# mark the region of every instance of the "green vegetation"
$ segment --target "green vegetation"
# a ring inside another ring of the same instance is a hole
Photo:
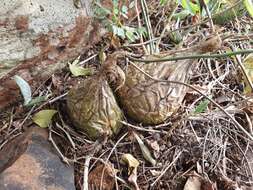
[[[129,9],[130,9],[134,8],[136,2],[132,1],[128,6],[124,4],[121,7],[119,4],[119,0],[112,0],[113,6],[112,10],[109,10],[109,9],[102,6],[99,0],[94,3],[94,14],[96,18],[101,20],[110,32],[111,32],[122,39],[127,39],[131,42],[133,42],[138,39],[139,39],[141,35],[145,35],[147,33],[146,32],[145,28],[141,27],[140,28],[136,27],[127,26],[124,22],[124,18],[126,20],[128,19],[128,15]]]

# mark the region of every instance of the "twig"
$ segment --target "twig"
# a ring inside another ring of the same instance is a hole
[[[175,61],[180,60],[191,59],[212,58],[219,58],[228,57],[240,54],[248,54],[253,53],[253,49],[246,49],[244,50],[240,50],[226,53],[220,54],[203,54],[191,55],[181,56],[171,57],[156,59],[137,59],[127,55],[130,60],[137,62],[151,63],[152,62],[160,62]]]
[[[129,127],[136,129],[136,130],[148,132],[159,133],[167,134],[167,132],[161,131],[160,130],[148,129],[136,126],[131,124],[124,121],[120,121],[121,123]]]
[[[108,162],[110,157],[115,149],[116,149],[117,145],[126,137],[128,133],[126,133],[123,135],[122,136],[115,144],[109,154],[106,160],[106,162]]]
[[[60,99],[65,97],[65,95],[66,97],[68,93],[67,92],[65,93],[60,95],[48,101],[49,104],[53,103],[59,100]]]
[[[61,157],[63,161],[64,162],[68,165],[70,165],[67,158],[63,155],[58,147],[54,141],[52,137],[52,127],[53,126],[49,125],[49,135],[48,139],[52,144],[58,153]]]
[[[94,149],[93,148],[92,152],[89,153],[85,160],[84,168],[83,181],[83,190],[89,190],[88,188],[89,184],[88,183],[89,167],[90,161],[94,154],[100,150],[101,150],[103,141],[102,143],[98,140],[96,141],[95,141],[94,145],[93,143]]]
[[[34,105],[30,110],[22,122],[18,125],[17,129],[18,129],[23,126],[26,121],[31,115],[34,111],[36,106]]]
[[[251,89],[251,92],[253,92],[253,85],[250,79],[250,78],[247,73],[243,64],[242,63],[241,59],[237,56],[235,56],[237,62],[241,69],[243,74]],[[231,45],[230,46],[233,51],[236,51],[236,48]]]
[[[147,33],[148,33],[149,40],[153,39],[154,37],[151,24],[148,13],[148,8],[145,0],[141,0],[141,5],[143,14],[147,29]],[[154,42],[152,41],[151,40],[150,47],[150,52],[152,55],[155,50],[156,52]]]
[[[98,54],[95,54],[90,57],[80,62],[79,65],[83,65],[84,64],[90,60],[96,57]]]
[[[171,25],[171,21],[172,17],[177,9],[178,7],[177,3],[170,15],[168,19],[168,21],[163,30],[161,33],[160,38],[159,36],[158,41],[156,45],[156,49],[159,49],[159,45],[161,41],[162,37],[163,38],[166,31],[167,29],[168,31],[168,27]]]
[[[146,42],[136,43],[135,44],[133,43],[125,45],[122,46],[124,47],[133,47],[142,46],[147,44],[148,44],[153,41],[156,41],[160,38],[153,38],[153,39],[145,41]],[[145,47],[145,45],[144,47],[145,53],[147,53],[147,51]]]
[[[224,144],[223,154],[222,165],[223,166],[222,171],[225,176],[227,176],[227,170],[226,172],[227,165],[226,150],[227,145],[228,141],[228,138],[226,138]]]
[[[109,154],[106,160],[106,164],[108,164],[109,159],[116,148],[119,143],[127,136],[128,132],[124,134],[115,144]],[[105,168],[103,168],[101,179],[100,184],[99,188],[100,186],[100,188],[104,186],[102,186],[103,181]]]
[[[89,185],[88,187],[88,181],[89,167],[90,162],[91,158],[91,156],[87,156],[87,158],[85,160],[84,166],[83,181],[83,190],[90,190],[88,189]]]
[[[70,134],[61,126],[59,126],[61,125],[56,122],[56,126],[62,130],[65,134],[69,140],[71,145],[72,145],[73,149],[76,149],[75,143],[74,143],[73,139],[72,139]]]
[[[183,151],[180,151],[177,155],[175,159],[166,167],[156,179],[151,185],[152,188],[163,176],[166,172],[178,159],[181,155]]]
[[[206,153],[205,152],[207,139],[210,131],[210,128],[209,128],[205,136],[204,141],[202,155],[202,165],[201,163],[202,169],[202,173],[205,174],[205,159],[206,161],[205,157]]]
[[[18,136],[22,134],[20,131],[19,133],[12,136],[12,137],[8,139],[3,142],[2,143],[1,145],[0,143],[0,150],[10,141],[13,139],[14,139]]]
[[[215,32],[214,24],[212,19],[211,14],[208,7],[205,2],[204,0],[200,0],[199,3],[200,1],[201,6],[203,6],[205,10],[209,20],[212,32],[212,33]]]
[[[142,26],[141,22],[140,15],[138,7],[138,0],[135,0],[135,8],[137,16],[138,23],[138,27],[141,28]],[[143,35],[141,33],[140,37],[140,41],[145,53],[147,54],[148,52],[145,46],[143,39]]]
[[[66,93],[65,93],[53,98],[52,99],[45,102],[38,107],[34,110],[33,109],[33,113],[41,109],[45,106],[49,104],[51,104],[65,97],[68,93],[67,91]]]

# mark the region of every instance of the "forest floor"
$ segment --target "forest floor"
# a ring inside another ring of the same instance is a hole
[[[188,90],[181,105],[180,109],[164,122],[158,125],[152,125],[144,126],[140,123],[127,118],[124,122],[124,129],[117,135],[103,143],[98,151],[94,151],[95,143],[89,139],[86,135],[75,128],[69,119],[66,110],[66,94],[71,87],[91,76],[79,77],[73,77],[68,68],[59,73],[55,73],[51,78],[43,82],[33,95],[41,95],[50,97],[47,101],[31,108],[25,108],[20,104],[0,114],[0,123],[10,126],[0,131],[0,147],[14,137],[22,134],[24,130],[32,125],[32,115],[43,109],[54,109],[58,111],[57,115],[48,129],[60,151],[62,159],[75,166],[75,181],[77,190],[82,190],[86,180],[93,184],[99,181],[104,185],[103,189],[123,189],[206,190],[241,190],[252,189],[253,184],[253,130],[252,126],[253,112],[252,90],[247,80],[252,80],[253,76],[250,70],[253,66],[245,65],[247,54],[239,54],[234,56],[211,57],[195,59],[196,63],[189,74],[190,79],[187,83],[194,87]],[[159,54],[167,54],[176,50],[179,56],[185,56],[184,49],[190,48],[210,36],[217,35],[222,39],[222,45],[212,54],[221,54],[243,50],[253,49],[253,20],[247,15],[232,19],[221,25],[212,25],[211,21],[198,15],[190,16],[178,20],[170,18],[171,8],[152,1],[150,5],[148,14],[152,28],[153,38],[144,37],[144,42],[137,40],[133,43],[111,34],[104,37],[102,42],[96,45],[86,53],[80,56],[80,65],[85,68],[91,68],[95,73],[100,66],[101,54],[110,54],[118,50],[123,50],[136,55],[142,55],[146,53],[144,49],[152,43],[159,48]],[[125,25],[137,27],[139,23],[145,24],[143,16],[137,17],[129,21],[123,21]],[[85,172],[85,164],[88,164],[90,173],[88,176]],[[129,165],[122,163],[122,156],[128,155],[125,161]],[[19,123],[23,124],[21,128],[16,129]],[[136,141],[136,134],[140,139]],[[101,181],[101,172],[104,177]],[[146,146],[140,146],[141,142]],[[106,166],[106,170],[101,164]]]

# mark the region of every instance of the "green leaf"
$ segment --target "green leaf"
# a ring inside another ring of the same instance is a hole
[[[128,13],[128,9],[127,6],[123,5],[121,9],[122,13],[127,14]]]
[[[202,101],[201,101],[197,107],[195,108],[194,113],[195,114],[202,113],[206,111],[209,103],[209,101],[210,100],[206,99]]]
[[[53,116],[58,112],[55,110],[50,109],[48,110],[42,110],[34,115],[32,119],[34,123],[35,123],[42,128],[44,128],[48,127],[48,126],[52,121]]]
[[[126,26],[121,27],[124,29],[125,33],[126,36],[129,41],[130,39],[130,42],[133,42],[139,37],[135,35],[135,31],[136,33],[137,31],[135,28]]]
[[[168,1],[169,0],[160,0],[160,5],[164,6],[164,4],[165,6]]]
[[[40,96],[36,97],[29,101],[29,103],[24,106],[31,106],[36,105],[47,100],[47,96]]]
[[[135,41],[135,37],[133,32],[131,31],[126,31],[126,36],[129,41],[130,39],[130,42],[134,42]]]
[[[114,8],[113,11],[116,16],[118,16],[119,12],[118,8]]]
[[[114,34],[122,38],[123,40],[125,37],[125,30],[124,29],[119,27],[115,25],[112,26],[113,32]]]
[[[69,64],[69,68],[71,72],[75,77],[80,76],[84,76],[91,75],[92,73],[92,69],[88,68],[83,68],[83,67],[78,65],[79,61],[79,58],[75,59],[77,60],[74,60],[72,64],[71,63],[67,63]]]
[[[182,0],[181,3],[182,7],[187,10],[193,15],[196,15],[199,11],[200,13],[200,7],[198,5],[191,2],[189,1],[191,0]]]
[[[31,101],[32,97],[30,85],[22,78],[19,76],[15,75],[13,78],[19,87],[22,95],[24,99],[24,105],[26,105]]]
[[[183,10],[177,13],[174,13],[173,16],[173,18],[177,20],[178,19],[180,19],[181,20],[186,18],[187,16],[191,14],[192,13],[188,10]]]
[[[119,5],[119,0],[113,0],[113,5],[114,7],[118,7]]]
[[[192,15],[197,15],[195,14],[200,13],[200,5],[199,1],[196,1],[196,3],[194,3],[190,0],[179,0],[178,3],[181,4],[184,9],[189,11]],[[210,0],[204,0],[207,5],[209,1]]]
[[[147,37],[147,31],[145,27],[140,27],[138,28],[137,29],[137,33],[140,35],[138,36],[144,35],[142,36]]]
[[[106,17],[107,16],[111,14],[112,12],[108,9],[102,6],[99,2],[95,2],[94,11],[95,18],[96,17],[100,19],[105,19]]]
[[[143,157],[154,166],[156,165],[156,160],[154,159],[153,158],[149,150],[145,145],[139,136],[135,133],[133,133],[139,145],[142,152]]]
[[[174,31],[176,32],[171,32],[169,33],[169,37],[172,41],[173,42],[176,44],[179,44],[183,39],[183,38],[180,32],[178,31]]]
[[[251,16],[252,18],[253,16],[253,1],[251,0],[244,0],[244,4],[247,10]]]

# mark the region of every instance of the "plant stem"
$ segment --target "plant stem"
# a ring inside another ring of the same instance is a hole
[[[184,56],[168,57],[156,59],[138,59],[128,56],[130,60],[138,62],[150,63],[151,62],[162,62],[173,61],[189,59],[197,59],[206,58],[204,59],[213,58],[219,58],[228,57],[240,54],[248,54],[253,53],[253,49],[247,49],[243,50],[236,51],[220,54],[206,54],[188,55]]]

